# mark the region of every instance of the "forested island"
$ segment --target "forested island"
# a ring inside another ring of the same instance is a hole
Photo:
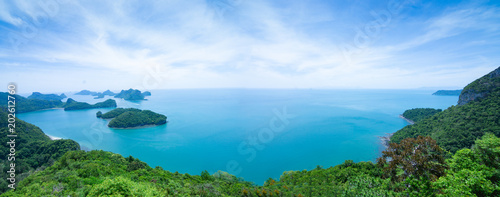
[[[125,100],[144,100],[145,98],[145,96],[151,96],[151,93],[148,91],[147,91],[143,93],[139,90],[130,88],[129,90],[123,90],[119,93],[114,96],[116,98],[122,98]]]
[[[459,96],[461,94],[462,90],[439,90],[434,93],[431,95],[444,96]]]
[[[161,125],[166,123],[167,117],[164,115],[153,112],[149,110],[143,110],[132,108],[118,108],[103,114],[100,110],[96,114],[97,118],[108,119],[112,120],[108,123],[108,127],[113,128],[133,128],[145,126],[157,125]]]
[[[65,104],[63,105],[65,111],[76,110],[86,109],[101,108],[112,108],[117,107],[116,101],[112,99],[109,99],[105,101],[96,103],[97,104],[91,104],[83,102],[78,102],[70,98],[69,98]]]
[[[2,196],[203,196],[369,196],[500,196],[500,115],[499,68],[491,73],[475,81],[466,87],[461,95],[460,104],[429,116],[428,113],[416,113],[420,120],[398,131],[391,138],[392,142],[376,162],[355,162],[348,160],[341,164],[326,168],[319,166],[312,170],[290,171],[283,172],[279,180],[269,178],[261,187],[230,174],[220,171],[213,174],[203,171],[199,176],[166,171],[158,166],[154,168],[132,156],[125,157],[111,152],[101,151],[68,151],[78,148],[68,140],[67,145],[38,147],[38,137],[49,144],[48,138],[35,126],[16,119],[19,123],[19,132],[23,132],[24,143],[19,146],[30,152],[34,152],[42,154],[23,154],[23,160],[38,162],[26,163],[18,180],[22,180],[16,189],[5,192]],[[0,121],[0,136],[7,136],[7,122]],[[3,143],[0,150],[6,155],[9,149],[8,144]],[[116,117],[116,113],[106,115],[101,113],[101,117]],[[6,178],[2,177],[0,184],[6,188]],[[32,170],[40,166],[37,172]]]
[[[60,95],[52,94],[43,94],[39,92],[33,92],[32,95],[31,95],[26,98],[31,99],[48,100],[56,100],[60,101],[65,98],[67,98],[67,97],[64,93]]]

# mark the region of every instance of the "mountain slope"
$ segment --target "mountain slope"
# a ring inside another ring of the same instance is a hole
[[[470,148],[474,141],[485,133],[488,132],[494,133],[496,136],[500,136],[500,67],[492,72],[469,84],[462,92],[460,96],[459,105],[451,107],[426,119],[422,120],[416,124],[407,126],[395,133],[391,138],[391,142],[397,143],[406,138],[411,137],[416,137],[420,135],[429,136],[436,140],[440,146],[452,152],[455,152],[463,148]]]

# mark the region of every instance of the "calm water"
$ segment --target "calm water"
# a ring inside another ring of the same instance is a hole
[[[117,100],[119,107],[132,107],[151,110],[168,116],[168,123],[162,126],[128,130],[106,128],[107,121],[95,118],[95,113],[100,110],[104,112],[112,109],[97,109],[66,112],[60,109],[18,114],[19,118],[38,126],[48,135],[74,140],[90,149],[99,149],[136,157],[153,167],[160,166],[172,172],[199,174],[204,170],[214,173],[219,170],[227,171],[231,173],[260,185],[269,177],[278,178],[284,171],[310,169],[314,168],[318,165],[325,167],[336,165],[348,159],[357,161],[374,161],[379,155],[382,149],[378,137],[398,130],[408,124],[397,116],[409,108],[428,107],[444,109],[456,104],[458,97],[452,96],[431,96],[432,91],[410,90],[286,90],[204,89],[202,90],[162,90],[152,91],[152,96],[146,101],[132,102]],[[75,100],[93,103],[108,99],[94,99],[90,96],[80,96],[65,93]]]

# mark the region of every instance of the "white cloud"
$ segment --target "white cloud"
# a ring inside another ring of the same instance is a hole
[[[207,88],[211,87],[284,88],[416,88],[424,86],[449,86],[470,79],[468,72],[480,72],[493,68],[498,58],[485,54],[473,56],[474,52],[466,51],[467,47],[478,47],[490,43],[485,40],[496,34],[498,26],[498,8],[484,7],[469,8],[461,7],[445,9],[435,18],[426,18],[415,26],[424,32],[419,35],[407,36],[397,44],[384,43],[392,35],[382,33],[374,42],[353,55],[348,63],[336,43],[352,29],[336,29],[322,23],[337,20],[336,8],[322,7],[313,13],[308,4],[294,3],[287,7],[279,7],[266,1],[236,1],[232,4],[212,5],[182,1],[142,2],[77,2],[61,5],[58,16],[50,19],[46,27],[40,28],[39,34],[29,42],[22,53],[6,53],[0,65],[25,65],[18,68],[32,68],[18,71],[36,79],[38,70],[57,68],[62,75],[73,75],[72,81],[86,81],[88,86],[94,80],[103,83],[103,79],[95,77],[107,72],[110,82],[119,86],[134,86],[141,85],[151,66],[161,66],[161,73],[156,73],[164,79],[158,88]],[[436,51],[434,43],[455,36],[462,35],[472,31],[479,32],[479,36],[470,36],[462,47],[471,58],[466,60],[455,57],[464,55],[440,53],[429,56],[428,51]],[[41,9],[23,1],[15,5],[27,16],[35,18]],[[340,27],[348,26],[349,20],[343,19],[334,23]],[[12,10],[7,10],[0,15],[1,20],[12,16]],[[45,80],[41,84],[57,84],[57,81]],[[398,27],[398,20],[393,20],[393,25]],[[328,29],[328,33],[318,34],[324,29]],[[352,41],[352,36],[345,38],[347,42]],[[484,48],[490,53],[496,49]],[[306,26],[316,26],[309,30]],[[423,50],[415,50],[427,45]],[[119,77],[110,73],[120,73]],[[361,20],[353,15],[355,21]],[[10,6],[1,6],[5,9]]]

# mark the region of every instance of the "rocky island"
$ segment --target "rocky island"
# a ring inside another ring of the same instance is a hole
[[[167,116],[153,112],[149,110],[142,110],[134,108],[118,108],[103,114],[100,110],[96,114],[96,118],[108,119],[112,120],[108,123],[108,127],[113,128],[135,128],[139,127],[148,126],[161,125],[166,123]]]

